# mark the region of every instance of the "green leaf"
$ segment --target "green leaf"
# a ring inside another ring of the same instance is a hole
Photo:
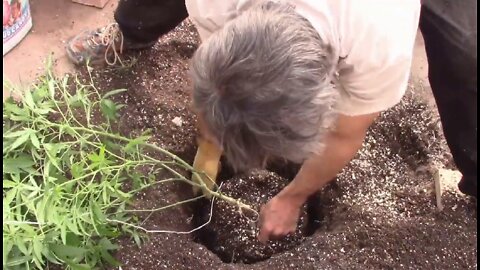
[[[34,201],[33,201],[35,197],[36,197],[38,193],[39,194],[41,190],[40,189],[36,189],[38,190],[35,190],[29,193],[26,198],[29,200],[28,202],[31,208],[32,212],[35,212],[36,210],[36,209],[33,205]]]
[[[19,221],[22,221],[22,212],[20,207],[17,207],[15,210],[16,219]],[[16,194],[15,201],[17,205],[21,204],[23,203],[21,194],[20,192],[16,192]]]
[[[62,240],[62,242],[65,246],[67,243],[67,233],[68,235],[67,228],[67,224],[66,219],[68,218],[63,216],[63,219],[61,223],[60,224],[60,237]]]
[[[100,251],[102,258],[103,259],[111,265],[117,267],[121,265],[120,262],[115,259],[108,251],[104,249],[100,249]]]
[[[87,252],[87,249],[79,247],[64,245],[54,244],[50,244],[50,247],[53,253],[61,259],[64,260],[70,260],[81,261],[84,257]]]
[[[103,99],[105,99],[111,96],[116,95],[120,93],[126,92],[128,90],[126,89],[115,89],[117,90],[113,90],[106,93],[103,97]]]
[[[109,197],[110,199],[109,192],[106,187],[106,185],[103,185],[102,192],[102,196],[103,202],[104,204],[108,204],[109,202]]]
[[[27,142],[30,137],[29,135],[31,135],[28,133],[26,133],[16,139],[11,145],[9,150],[11,151],[17,148],[26,142]]]
[[[34,256],[33,261],[37,267],[39,269],[43,269],[43,260],[41,260],[36,257],[35,258]]]
[[[32,225],[26,224],[18,224],[20,225],[16,225],[19,229],[23,230],[26,235],[36,235],[35,228],[37,228]],[[28,252],[31,253],[32,251],[31,240],[30,242],[29,240],[25,242],[28,244]],[[26,240],[24,239],[23,239],[24,241]]]
[[[98,154],[94,153],[88,154],[87,157],[91,162],[90,166],[89,167],[90,169],[97,168],[103,168],[107,166],[113,162],[114,161],[109,160],[105,158],[105,151],[106,147],[104,144],[100,149]]]
[[[84,225],[83,219],[80,218],[79,220],[77,217],[76,222],[76,223],[78,226],[83,235],[90,235],[91,233],[89,230],[88,232]],[[81,214],[80,212],[79,215]]]
[[[42,248],[42,253],[47,260],[55,264],[61,264],[53,254],[50,249],[46,246],[44,246],[43,250]],[[44,242],[46,242],[45,240]]]
[[[61,238],[63,244],[66,245],[67,243],[67,227],[65,221],[60,224]]]
[[[43,197],[40,201],[39,199],[36,205],[36,216],[39,223],[44,223],[45,219],[45,203],[47,199],[48,201],[48,197]]]
[[[44,164],[43,169],[43,178],[45,182],[49,177],[50,173],[50,169],[51,163],[48,159]]]
[[[24,102],[28,107],[33,108],[35,107],[35,103],[33,99],[32,92],[31,94],[30,90],[26,90],[28,91],[25,91],[24,96]]]
[[[11,239],[7,238],[4,236],[3,241],[3,265],[5,266],[7,262],[8,256],[10,253],[13,247],[13,243],[12,243]]]
[[[64,173],[61,173],[55,170],[56,171],[54,171],[50,173],[50,177],[52,177],[56,179],[57,183],[63,183],[69,180],[70,179],[66,178]]]
[[[46,150],[46,153],[49,159],[47,162],[49,161],[53,165],[60,171],[62,171],[57,159],[57,155],[59,151],[60,150],[65,147],[65,145],[58,143],[47,143],[43,145]]]
[[[71,264],[68,266],[70,266],[72,270],[91,270],[92,268],[92,266],[87,264]]]
[[[92,197],[90,201],[91,205],[93,214],[94,214],[94,218],[95,218],[102,223],[105,223],[106,221],[106,217],[97,203]]]
[[[139,233],[133,232],[132,235],[134,239],[135,244],[136,242],[137,247],[140,247],[141,245],[141,239],[139,235],[137,234]]]
[[[109,150],[111,152],[115,152],[122,149],[122,144],[120,144],[117,142],[115,142],[110,140],[106,140],[103,142],[105,145],[107,150]]]
[[[92,154],[88,154],[87,157],[92,163],[98,163],[102,161],[101,157],[98,154],[94,153],[90,153]]]
[[[9,158],[3,159],[3,163],[4,167],[9,167],[14,165],[18,168],[26,168],[30,167],[36,163],[32,160],[31,156],[24,154],[20,154],[20,155],[14,158]]]
[[[65,132],[69,135],[74,136],[76,135],[75,131],[72,127],[68,126],[65,126],[64,128]]]
[[[30,197],[22,193],[21,195],[23,200],[25,203],[25,205],[29,211],[31,213],[35,212],[34,202],[29,198]],[[35,195],[36,194],[32,195],[35,196]]]
[[[40,149],[40,143],[38,139],[38,138],[35,133],[33,133],[30,135],[30,139],[32,143],[32,144],[35,148]]]
[[[4,158],[3,163],[3,172],[6,173],[13,173],[18,174],[21,170],[26,171],[26,169],[31,168],[35,163],[31,158],[30,156],[23,154],[15,158]]]
[[[54,112],[56,111],[52,109],[56,107],[55,102],[51,100],[47,100],[43,102],[39,105],[42,109],[43,110],[48,110],[50,112]]]
[[[53,206],[50,205],[50,207],[45,209],[47,222],[51,222],[54,223],[55,226],[60,227],[61,225],[60,219],[57,207]],[[58,228],[57,229],[58,231]]]
[[[30,174],[28,177],[29,178],[29,182],[31,185],[32,186],[36,188],[36,192],[37,191],[41,190],[39,189],[39,185],[38,184],[33,176],[33,175]]]
[[[42,174],[37,170],[33,167],[25,167],[27,168],[22,168],[23,171],[32,176],[41,176]]]
[[[105,157],[105,152],[106,148],[103,144],[99,151],[99,156],[103,161]]]
[[[142,182],[143,175],[135,171],[134,172],[129,174],[129,176],[133,183],[133,189],[137,189],[143,186],[143,180]]]
[[[124,151],[128,153],[133,153],[131,152],[136,151],[136,146],[139,145],[146,143],[150,136],[142,136],[140,137],[139,137],[129,141],[128,144],[125,145],[124,150]]]
[[[53,110],[49,108],[38,108],[34,110],[34,112],[41,115],[45,115],[51,112],[53,112]],[[43,102],[42,105],[44,104]]]
[[[74,108],[77,108],[81,106],[82,105],[82,101],[80,95],[80,93],[77,93],[71,97],[68,101],[70,106]]]
[[[19,137],[26,134],[28,135],[33,132],[32,131],[31,129],[27,128],[25,129],[24,127],[24,129],[12,132],[6,132],[3,134],[3,138],[14,138]]]
[[[18,191],[16,190],[18,189],[12,189],[8,191],[7,190],[5,197],[4,195],[3,204],[6,205],[10,205],[13,201],[13,200],[16,196]]]
[[[19,250],[21,252],[26,256],[30,256],[31,254],[27,248],[25,240],[20,237],[16,237],[15,242],[15,244]]]
[[[19,183],[9,180],[3,180],[3,186],[4,190],[6,188],[14,188],[18,186],[19,184]]]
[[[99,241],[99,245],[103,248],[107,250],[115,250],[119,248],[119,246],[115,244],[112,243],[108,238],[104,237]]]
[[[70,246],[81,246],[83,245],[82,241],[84,240],[79,237],[79,236],[72,232],[68,232],[67,235],[67,245]]]
[[[120,195],[118,196],[124,198],[122,199],[127,199],[132,197],[132,194],[128,193],[126,193],[122,191],[119,189],[116,190],[117,195]]]
[[[10,119],[14,121],[22,122],[25,121],[29,121],[30,119],[30,117],[29,116],[21,115],[13,115],[9,117],[11,118]]]
[[[65,89],[66,89],[68,82],[69,78],[70,78],[68,74],[66,75],[62,78],[62,88]]]
[[[52,80],[48,80],[48,87],[49,93],[51,98],[54,99],[55,93],[55,82]]]
[[[121,234],[119,231],[114,228],[110,227],[107,227],[107,225],[97,225],[99,233],[99,235],[101,235],[105,237],[115,238],[120,236]]]
[[[110,120],[115,120],[117,117],[117,109],[116,105],[112,100],[108,99],[102,99],[100,103],[101,109],[102,112],[105,117]]]
[[[28,114],[26,110],[27,109],[21,108],[15,103],[5,102],[3,104],[3,109],[7,114],[9,113],[13,113],[17,115],[27,116]]]
[[[48,95],[47,89],[43,85],[39,87],[36,87],[34,91],[32,93],[33,99],[36,104],[40,101],[45,97]]]
[[[84,168],[82,163],[75,163],[71,165],[71,173],[73,178],[77,178],[81,177],[84,173]]]
[[[30,259],[31,261],[32,256],[18,256],[20,257],[15,257],[11,259],[10,259],[6,262],[6,266],[9,267],[15,266],[27,263]]]
[[[42,243],[38,238],[34,238],[33,241],[33,249],[35,257],[40,261],[42,261],[43,256],[42,255],[42,251],[44,247]]]

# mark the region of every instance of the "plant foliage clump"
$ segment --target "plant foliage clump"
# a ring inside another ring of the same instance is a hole
[[[125,90],[115,90],[101,96],[92,84],[82,84],[77,79],[66,77],[62,80],[55,79],[51,73],[47,73],[33,89],[24,92],[19,102],[10,98],[3,102],[3,269],[18,269],[47,268],[49,263],[64,265],[69,269],[93,269],[106,263],[118,265],[110,253],[117,248],[111,240],[125,233],[132,236],[138,244],[141,237],[129,222],[135,223],[135,217],[128,214],[127,206],[135,193],[152,185],[171,180],[187,180],[177,173],[177,177],[154,182],[154,177],[160,170],[171,169],[168,164],[179,163],[170,158],[166,161],[159,161],[144,154],[143,147],[146,143],[147,136],[131,139],[123,137],[112,131],[111,124],[117,117],[121,106],[110,100],[112,96]],[[139,167],[150,169],[150,174],[140,173]],[[94,115],[98,116],[103,121],[96,121]]]

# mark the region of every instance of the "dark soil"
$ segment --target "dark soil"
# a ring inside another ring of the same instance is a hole
[[[274,254],[271,258],[253,264],[225,263],[214,253],[198,242],[195,234],[184,234],[197,226],[194,216],[198,214],[199,203],[170,209],[139,217],[142,226],[151,230],[173,230],[181,233],[151,233],[148,240],[139,247],[130,239],[120,239],[120,248],[115,256],[123,263],[122,269],[373,269],[477,269],[477,231],[476,202],[456,193],[444,193],[445,209],[441,212],[436,209],[431,187],[433,182],[432,172],[436,166],[454,168],[441,131],[437,115],[410,92],[399,105],[384,113],[369,132],[362,149],[331,185],[324,189],[314,204],[324,213],[319,227],[312,235],[292,244],[290,249]],[[199,41],[194,28],[187,22],[161,40],[152,49],[130,54],[138,60],[129,67],[100,69],[93,70],[93,78],[101,92],[119,88],[128,88],[127,92],[116,98],[116,102],[125,103],[118,126],[123,134],[135,136],[150,128],[153,142],[172,151],[192,163],[195,150],[195,118],[189,110],[188,62]],[[181,184],[167,184],[147,190],[136,198],[135,207],[144,209],[159,207],[192,197],[191,187]],[[225,228],[214,227],[220,235],[218,245],[244,247],[235,254],[235,261],[246,261],[240,254],[258,247],[255,243],[249,249],[244,242],[235,242],[235,232],[229,231],[240,218],[233,220],[215,213],[223,206],[219,202],[214,211],[214,222],[210,226],[225,224]],[[225,182],[223,188],[245,199],[256,199],[255,191],[270,198],[279,188],[273,186],[271,190],[256,186],[255,182],[245,181],[245,186],[236,188]],[[271,166],[278,174],[291,180],[297,168],[289,166]],[[157,175],[159,181],[166,175]]]
[[[206,228],[205,233],[210,236],[207,243],[210,249],[226,262],[235,262],[252,263],[266,259],[277,253],[283,252],[292,248],[300,244],[306,231],[307,222],[307,211],[305,206],[300,216],[299,225],[295,233],[277,241],[272,241],[265,245],[259,242],[257,238],[258,232],[257,226],[255,221],[259,218],[253,213],[248,211],[241,212],[238,207],[221,200],[217,200],[213,208],[213,214],[211,223]],[[242,202],[251,206],[259,213],[260,207],[282,190],[290,181],[281,177],[275,173],[264,170],[256,170],[248,174],[239,175],[222,182],[221,192],[231,197],[240,199]]]

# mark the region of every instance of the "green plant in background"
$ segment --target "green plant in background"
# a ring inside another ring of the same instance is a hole
[[[102,96],[92,84],[84,84],[75,78],[68,76],[58,81],[49,71],[31,91],[25,91],[18,103],[11,98],[3,102],[3,269],[44,269],[51,263],[64,265],[69,269],[95,269],[107,263],[113,265],[119,264],[110,254],[118,247],[111,241],[121,235],[129,235],[140,245],[139,229],[145,232],[169,232],[165,231],[150,231],[137,225],[137,218],[131,213],[139,211],[159,211],[198,199],[200,196],[156,209],[130,210],[128,206],[136,193],[151,186],[174,181],[182,181],[198,186],[178,171],[194,171],[189,165],[168,151],[149,143],[147,134],[136,138],[128,138],[120,135],[112,130],[111,122],[116,120],[121,106],[111,100],[111,96],[126,91],[121,89],[112,91]],[[243,208],[249,207],[218,192],[207,190],[214,197],[226,200]],[[168,175],[172,178],[157,180],[154,175]],[[157,153],[157,158],[147,155],[147,148]],[[100,115],[103,121],[99,121],[93,115]],[[149,171],[141,174],[140,169]],[[69,91],[70,87],[75,87],[74,91]]]

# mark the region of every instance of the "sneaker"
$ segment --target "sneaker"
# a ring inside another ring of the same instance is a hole
[[[86,64],[88,61],[93,64],[105,63],[109,65],[115,65],[117,62],[122,63],[120,56],[123,52],[123,50],[138,49],[143,49],[148,48],[154,45],[156,41],[145,43],[139,43],[131,42],[125,39],[117,23],[113,23],[93,31],[85,31],[71,38],[67,43],[66,49],[68,57],[74,64],[81,65]]]

